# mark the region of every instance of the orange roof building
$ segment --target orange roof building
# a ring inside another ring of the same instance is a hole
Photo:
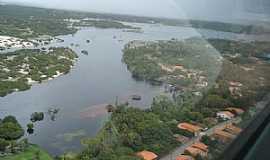
[[[233,140],[235,136],[232,134],[228,132],[220,130],[216,130],[213,135],[214,138],[218,139],[223,142],[224,142],[224,143],[232,140],[232,138]]]
[[[149,151],[143,150],[145,151],[138,152],[136,155],[141,158],[145,160],[156,160],[158,156],[154,153]]]
[[[229,111],[238,115],[240,115],[244,113],[244,110],[239,108],[231,107],[229,107],[224,110]]]
[[[190,156],[186,155],[181,155],[177,157],[176,156],[176,160],[194,160],[194,158]]]
[[[197,133],[201,131],[203,129],[201,127],[188,123],[180,123],[179,125],[178,123],[178,128],[184,130],[186,130],[192,133]]]
[[[195,143],[191,146],[191,147],[199,149],[205,152],[208,152],[208,146],[203,143],[199,142]]]
[[[232,134],[237,135],[242,131],[242,129],[238,127],[235,127],[237,126],[230,124],[232,125],[225,126],[227,127],[223,130],[226,131]]]
[[[195,157],[199,155],[203,157],[206,157],[207,156],[207,152],[205,152],[197,148],[192,147],[188,147],[185,149],[185,153],[191,155],[193,157]]]

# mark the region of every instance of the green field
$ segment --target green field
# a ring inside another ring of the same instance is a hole
[[[0,159],[3,160],[31,160],[35,158],[37,153],[38,152],[39,152],[40,158],[39,160],[53,160],[53,159],[48,153],[41,149],[37,146],[36,145],[32,145],[25,150],[27,151],[14,155],[5,157],[1,157]]]

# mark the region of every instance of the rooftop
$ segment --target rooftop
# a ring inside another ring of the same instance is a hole
[[[185,150],[185,152],[189,154],[194,157],[196,157],[198,155],[205,156],[207,153],[197,148],[191,147],[187,147]]]
[[[191,147],[199,149],[205,152],[208,152],[208,146],[203,143],[199,142],[195,143],[191,146]]]
[[[214,133],[214,135],[215,135],[226,138],[233,139],[234,137],[234,135],[228,132],[220,130],[216,130]]]
[[[229,117],[233,118],[235,115],[229,111],[221,111],[216,114],[223,114]]]
[[[233,125],[228,125],[227,127],[226,125],[225,131],[229,132],[229,133],[237,135],[238,134],[242,131],[242,129]]]
[[[231,111],[229,112],[235,113],[239,115],[244,113],[244,110],[239,108],[233,107],[229,107],[224,110],[229,111]]]
[[[153,160],[157,158],[158,156],[154,153],[149,151],[143,150],[145,151],[138,152],[136,155],[139,157],[143,158],[145,160]]]
[[[181,155],[177,157],[176,156],[176,160],[193,160],[193,157],[186,155]]]
[[[181,123],[179,124],[178,125],[179,130],[180,129],[187,130],[193,133],[196,132],[198,132],[203,129],[199,126],[194,125],[189,123]]]

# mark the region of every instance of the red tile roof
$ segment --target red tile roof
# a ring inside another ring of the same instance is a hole
[[[189,123],[181,123],[179,124],[178,125],[179,130],[180,129],[187,130],[193,133],[198,132],[203,129],[199,126],[194,125]]]
[[[203,143],[199,142],[195,143],[191,146],[194,148],[197,148],[205,152],[208,152],[208,146]]]
[[[153,160],[157,158],[158,156],[154,153],[149,151],[143,150],[145,151],[138,152],[136,155],[139,157],[144,159],[145,160]]]
[[[193,157],[186,155],[181,155],[177,157],[176,156],[176,160],[193,160]]]

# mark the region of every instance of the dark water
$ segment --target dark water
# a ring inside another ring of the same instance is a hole
[[[122,49],[125,43],[131,40],[162,40],[174,38],[182,39],[195,36],[202,36],[196,30],[189,28],[173,27],[169,27],[157,25],[147,25],[139,24],[144,30],[143,34],[138,33],[122,32],[122,30],[110,29],[105,30],[92,28],[83,29],[74,35],[61,36],[58,38],[65,39],[64,43],[51,44],[50,46],[70,46],[71,42],[80,46],[71,48],[78,53],[79,58],[76,64],[69,74],[62,76],[50,81],[34,85],[29,91],[14,93],[0,99],[0,118],[9,114],[16,116],[24,127],[28,123],[32,112],[47,112],[50,107],[54,107],[61,108],[54,122],[47,113],[44,121],[35,124],[35,133],[32,135],[26,135],[30,142],[35,143],[47,150],[52,154],[60,154],[67,151],[80,149],[80,139],[84,137],[89,137],[94,136],[103,125],[107,118],[106,112],[101,109],[103,105],[100,104],[114,103],[117,96],[120,102],[128,101],[134,106],[142,108],[146,108],[150,106],[153,97],[163,92],[163,88],[158,86],[152,86],[144,82],[139,82],[134,80],[124,64],[121,62],[122,54]],[[205,31],[205,36],[212,37],[237,38],[239,35],[227,33]],[[131,94],[138,94],[142,96],[142,101],[135,102],[128,99]],[[81,50],[86,50],[90,53],[88,56],[81,54]],[[87,38],[91,40],[91,43],[86,43]],[[115,40],[113,36],[117,37]]]

